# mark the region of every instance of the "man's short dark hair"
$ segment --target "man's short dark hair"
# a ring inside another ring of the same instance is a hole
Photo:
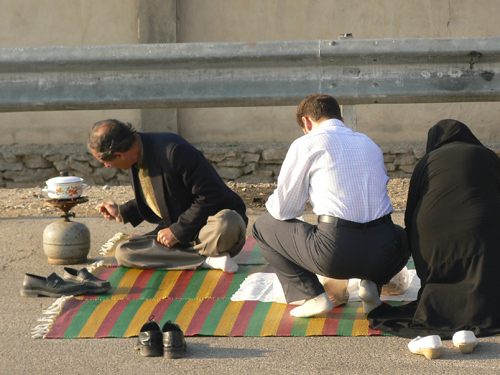
[[[336,99],[329,95],[316,93],[304,98],[299,104],[296,111],[296,119],[299,126],[304,127],[302,120],[302,117],[309,117],[315,122],[321,119],[341,119],[341,112],[340,107]]]
[[[97,122],[93,125],[89,133],[87,145],[91,151],[96,151],[100,159],[104,161],[113,161],[116,157],[115,152],[124,152],[130,150],[136,139],[136,131],[130,123],[124,123],[115,119],[110,119]]]

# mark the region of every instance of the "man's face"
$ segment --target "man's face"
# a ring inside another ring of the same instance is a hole
[[[115,155],[116,155],[115,159],[114,159],[110,161],[105,161],[99,158],[98,155],[97,151],[93,150],[92,149],[92,153],[96,159],[103,163],[106,167],[112,167],[120,169],[125,170],[129,169],[134,163],[130,163],[132,162],[126,157],[126,153],[116,152]]]

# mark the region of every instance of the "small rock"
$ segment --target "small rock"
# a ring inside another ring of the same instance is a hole
[[[258,197],[254,197],[252,203],[261,205],[265,203],[264,202],[263,198]]]

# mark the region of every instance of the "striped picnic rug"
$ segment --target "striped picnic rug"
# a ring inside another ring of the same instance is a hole
[[[327,335],[350,336],[383,335],[381,331],[370,329],[360,302],[350,302],[321,317],[309,318],[294,318],[288,313],[294,306],[276,303],[253,301],[231,301],[231,297],[238,289],[247,276],[256,272],[273,272],[272,267],[266,263],[252,237],[248,237],[245,246],[235,260],[240,266],[239,272],[233,274],[215,270],[163,271],[132,269],[118,266],[114,257],[114,250],[119,241],[130,236],[118,233],[104,245],[101,252],[104,259],[88,267],[90,271],[99,278],[109,280],[113,289],[105,294],[60,298],[46,311],[38,326],[32,332],[33,338],[96,338],[137,336],[143,324],[152,316],[162,325],[168,320],[177,322],[188,337],[197,335],[234,337],[239,336],[257,337],[262,336],[312,336]]]

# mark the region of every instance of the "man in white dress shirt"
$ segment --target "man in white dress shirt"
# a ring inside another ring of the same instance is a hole
[[[297,108],[296,119],[305,134],[293,142],[288,151],[279,174],[277,188],[267,201],[266,206],[269,213],[258,218],[253,228],[253,235],[265,259],[274,267],[288,303],[300,305],[289,312],[292,316],[307,317],[319,315],[332,310],[333,306],[317,276],[321,275],[337,279],[362,278],[360,293],[366,313],[380,304],[380,288],[404,267],[409,257],[404,230],[393,224],[390,214],[393,210],[387,191],[388,178],[384,164],[382,151],[371,139],[361,133],[354,132],[343,124],[340,107],[335,99],[329,95],[313,94],[304,99]],[[313,225],[298,219],[303,213],[308,199],[318,219],[318,225]]]

